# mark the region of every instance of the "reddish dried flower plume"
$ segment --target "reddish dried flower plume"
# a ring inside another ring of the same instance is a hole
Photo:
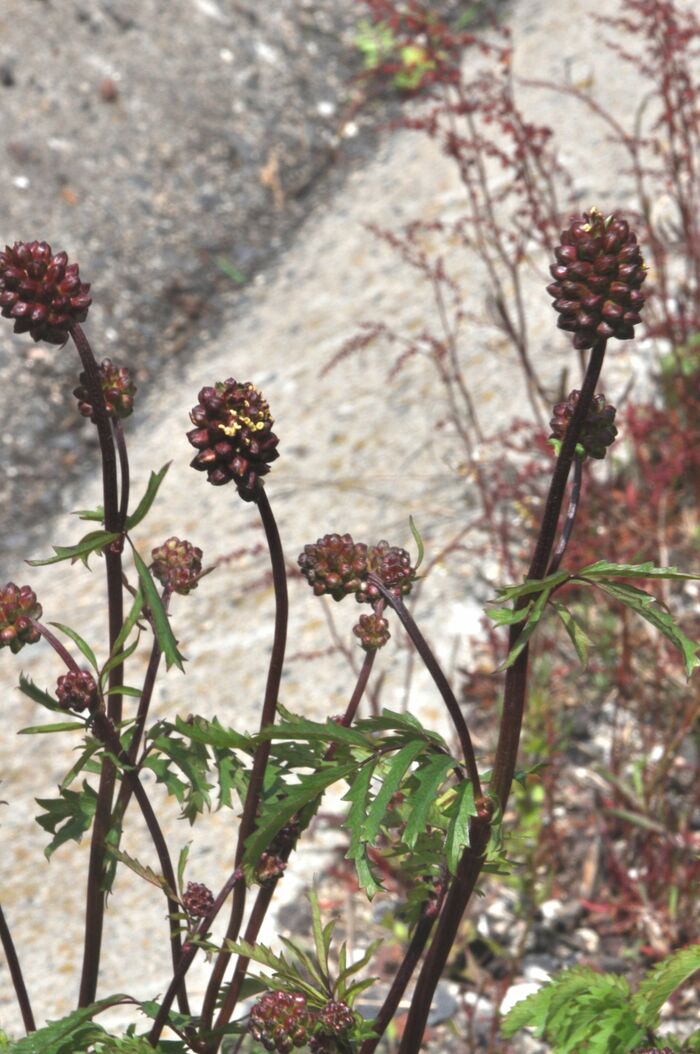
[[[185,595],[197,587],[202,570],[202,550],[194,546],[188,540],[181,540],[174,536],[152,550],[152,573],[164,587],[179,594]]]
[[[573,219],[568,229],[562,232],[560,245],[555,251],[557,262],[549,268],[555,281],[546,288],[554,299],[553,308],[559,313],[558,328],[574,333],[574,348],[588,349],[600,338],[631,339],[634,335],[634,326],[641,321],[640,312],[645,300],[639,289],[646,278],[646,271],[636,237],[626,222],[614,215],[606,218],[596,209],[592,209],[580,219]]]
[[[265,993],[253,1007],[250,1014],[249,1031],[255,1040],[262,1043],[266,1050],[287,1054],[295,1047],[302,1047],[310,1040],[315,1016],[308,1010],[305,997],[302,993],[291,993],[278,991]]]
[[[362,647],[366,651],[372,651],[384,646],[390,638],[389,625],[387,620],[376,613],[360,615],[358,623],[353,628],[353,633],[357,636]]]
[[[254,500],[259,478],[269,472],[270,463],[278,457],[278,438],[272,430],[273,420],[267,403],[259,391],[250,383],[240,383],[231,378],[212,387],[203,388],[198,395],[199,402],[192,410],[190,416],[195,428],[187,433],[188,440],[199,452],[190,464],[197,470],[206,471],[209,482],[215,485],[222,485],[230,481],[234,481],[243,500]]]
[[[29,332],[33,339],[60,345],[66,342],[71,326],[85,321],[91,301],[90,284],[80,281],[78,264],[69,264],[66,252],[54,254],[46,242],[33,241],[28,243],[17,242],[0,254],[0,310],[3,316],[14,320],[14,333]]]
[[[129,370],[125,367],[115,366],[110,359],[106,357],[98,368],[107,413],[111,418],[124,419],[132,413],[134,396],[137,390],[131,379]],[[78,409],[83,416],[88,417],[95,423],[96,419],[87,383],[87,375],[82,371],[79,378],[80,385],[75,388],[73,393],[78,401]]]
[[[183,905],[188,915],[192,918],[198,918],[205,917],[211,910],[214,904],[214,898],[210,889],[205,884],[189,882],[182,898]]]
[[[35,643],[40,639],[40,634],[31,621],[41,618],[42,608],[30,586],[19,587],[10,581],[0,592],[0,647],[9,646],[13,653],[19,652],[24,645]]]
[[[87,709],[91,712],[96,708],[98,701],[97,686],[91,674],[86,671],[71,671],[57,679],[56,695],[59,702],[65,709],[80,711]]]
[[[596,459],[602,459],[617,435],[618,431],[614,423],[616,408],[606,402],[604,395],[598,394],[593,400],[582,427],[578,442],[583,448],[586,455]],[[580,391],[574,389],[569,395],[566,401],[555,405],[550,423],[552,431],[550,438],[563,439],[578,402]]]

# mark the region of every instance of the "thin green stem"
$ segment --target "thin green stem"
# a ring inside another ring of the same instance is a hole
[[[285,561],[278,529],[264,488],[260,484],[256,500],[265,532],[270,555],[276,606],[273,643],[260,722],[261,730],[274,723],[285,652],[288,618],[288,598]],[[255,751],[238,836],[234,865],[234,871],[240,869],[247,839],[254,830],[271,745],[269,741],[261,741]],[[213,967],[202,1008],[201,1023],[202,1033],[210,1029],[216,1000],[231,953],[222,948]],[[241,876],[233,886],[233,900],[226,936],[227,940],[237,940],[244,913],[246,894],[245,879]]]
[[[36,1025],[15,946],[1,906],[0,907],[0,938],[7,962],[26,1032],[28,1033],[36,1031]]]

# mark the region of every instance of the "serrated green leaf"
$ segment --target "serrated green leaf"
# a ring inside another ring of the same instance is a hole
[[[136,858],[132,857],[124,851],[112,847],[108,845],[107,848],[111,855],[126,866],[133,872],[150,884],[162,890],[173,899],[177,899],[176,891],[171,890],[167,882],[163,876],[155,872],[147,866],[140,863]]]
[[[123,685],[118,685],[111,689],[104,691],[105,696],[115,695],[130,696],[128,697],[140,698],[142,694],[142,690],[133,686]]]
[[[176,641],[169,621],[156,586],[146,565],[136,550],[133,548],[133,557],[141,585],[142,590],[153,620],[155,633],[165,658],[167,669],[174,665],[184,672],[183,657],[178,650]]]
[[[292,816],[310,802],[321,796],[328,786],[345,778],[356,769],[356,765],[350,763],[342,765],[332,765],[310,775],[305,775],[299,784],[286,787],[286,797],[267,806],[256,829],[246,842],[244,857],[244,865],[250,871],[273,838]]]
[[[77,632],[67,625],[57,622],[51,622],[48,624],[58,629],[65,635],[74,642],[93,669],[97,671],[98,667],[96,658],[94,653],[89,645]]]
[[[551,601],[551,605],[561,620],[573,644],[581,664],[585,667],[588,661],[588,648],[592,646],[592,642],[585,632],[583,628],[569,609],[562,604],[556,601]]]
[[[90,1005],[72,1012],[60,1020],[50,1021],[46,1026],[28,1034],[27,1036],[12,1044],[11,1050],[12,1054],[72,1054],[87,1049],[89,1045],[106,1036],[105,1029],[93,1022],[92,1018],[107,1008],[120,1004],[134,1002],[129,996],[119,994],[108,997]]]
[[[545,612],[546,606],[551,594],[553,587],[547,587],[536,598],[530,610],[526,621],[513,647],[508,654],[506,658],[497,669],[501,671],[512,666],[529,641]]]
[[[100,674],[100,683],[103,688],[107,681],[109,673],[115,668],[124,664],[137,648],[138,644],[138,637],[132,644],[122,651],[113,655],[105,664]],[[111,693],[114,694],[114,688]]]
[[[256,738],[262,741],[290,740],[315,741],[326,743],[336,742],[361,747],[371,751],[375,749],[374,744],[368,741],[367,736],[355,730],[330,721],[322,722],[316,722],[296,717],[295,721],[283,721],[260,731]]]
[[[177,878],[179,890],[181,894],[185,887],[184,882],[185,871],[190,850],[191,842],[189,842],[180,851],[178,859]]]
[[[456,874],[458,864],[464,848],[469,845],[469,825],[470,817],[475,816],[477,812],[474,802],[474,787],[469,781],[463,781],[456,789],[456,797],[450,808],[450,819],[447,831],[445,847],[448,869],[452,875]]]
[[[657,1027],[659,1013],[663,1005],[675,991],[700,969],[700,942],[675,952],[656,965],[646,974],[632,1000],[639,1023],[649,1029]]]
[[[383,773],[382,784],[371,805],[362,826],[362,839],[371,845],[376,839],[392,798],[399,788],[404,777],[417,756],[425,749],[425,742],[421,740],[413,740],[400,749],[391,759]]]
[[[77,516],[84,521],[91,521],[104,523],[104,507],[100,505],[93,509],[73,510],[72,514]]]
[[[56,699],[47,692],[38,688],[31,679],[22,673],[20,674],[19,689],[22,694],[51,711],[65,712]]]
[[[47,734],[56,732],[80,730],[84,731],[86,726],[84,721],[76,722],[75,721],[69,722],[64,722],[35,726],[30,726],[20,729],[17,734],[22,735],[26,735]]]
[[[541,579],[526,579],[521,585],[508,586],[497,589],[497,593],[501,601],[507,601],[547,590],[549,592],[557,586],[568,580],[571,576],[570,571],[560,570]]]
[[[143,520],[149,511],[154,501],[163,480],[169,469],[171,462],[167,462],[158,472],[151,472],[145,493],[132,514],[127,516],[126,523],[127,530],[131,530]]]
[[[97,739],[88,738],[84,748],[81,752],[79,757],[64,778],[59,786],[59,790],[69,787],[76,777],[89,762],[93,755],[101,749],[102,744]]]
[[[96,551],[100,551],[120,538],[119,532],[95,531],[87,534],[75,545],[66,547],[58,546],[53,546],[55,556],[45,559],[25,561],[31,566],[44,566],[68,560],[74,563],[80,558],[87,568],[89,555]]]
[[[216,717],[209,721],[201,716],[197,716],[187,720],[176,717],[175,724],[176,730],[186,737],[200,743],[221,749],[239,749],[250,753],[254,748],[253,738],[222,726]]]
[[[681,654],[687,678],[689,678],[696,667],[700,665],[698,654],[700,644],[687,638],[674,621],[673,616],[662,608],[656,597],[635,587],[620,583],[615,583],[599,578],[595,584],[611,597],[620,601],[638,614],[653,626],[674,645]]]
[[[639,564],[621,564],[600,560],[576,572],[576,578],[596,579],[600,577],[616,577],[637,579],[696,580],[700,579],[700,573],[684,573],[673,567],[657,567],[650,562]]]
[[[371,800],[371,782],[377,758],[373,758],[361,766],[343,800],[350,801],[351,805],[344,826],[350,836],[350,844],[345,857],[354,861],[359,883],[370,900],[382,888],[373,875],[366,854],[367,843],[363,835],[364,820],[368,814]]]
[[[405,826],[402,839],[408,848],[414,848],[419,835],[425,830],[430,812],[438,795],[438,791],[446,778],[448,771],[453,770],[456,763],[449,755],[440,754],[431,756],[427,762],[419,767],[412,776],[418,785],[412,792],[409,801],[411,811]]]
[[[328,958],[334,924],[331,920],[324,929],[322,922],[317,892],[312,888],[308,895],[312,919],[312,926],[316,955],[322,970],[328,976]]]
[[[70,840],[80,841],[83,833],[90,828],[96,808],[97,796],[92,787],[84,781],[82,791],[72,791],[66,788],[60,788],[60,799],[35,799],[38,805],[44,810],[44,814],[35,817],[38,825],[55,836],[44,851],[48,860],[59,846]]]
[[[144,596],[141,588],[139,587],[133,599],[130,610],[113,645],[112,654],[116,655],[120,653],[134,626],[137,622],[141,614],[144,603]]]
[[[520,609],[502,608],[489,608],[485,609],[486,615],[494,621],[497,625],[509,625],[516,624],[525,620],[528,616],[532,608],[533,602],[531,601],[527,605]]]

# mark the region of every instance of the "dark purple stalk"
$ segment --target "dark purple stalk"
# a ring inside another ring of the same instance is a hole
[[[257,501],[270,554],[276,605],[273,643],[260,722],[260,730],[274,723],[285,652],[288,617],[288,599],[285,560],[277,527],[264,487],[259,485]],[[246,841],[254,829],[271,743],[263,740],[255,750],[238,836],[234,866],[234,870],[239,871],[245,848]],[[213,967],[202,1008],[201,1023],[202,1032],[210,1029],[216,1000],[231,953],[222,948]],[[233,901],[226,936],[226,940],[237,940],[245,909],[246,890],[245,881],[242,874],[233,886]]]
[[[565,521],[560,538],[547,570],[547,575],[553,574],[558,570],[569,543],[573,530],[579,505],[583,473],[583,458],[577,456],[574,460],[574,476]]]
[[[167,845],[158,821],[145,789],[130,764],[128,756],[122,748],[115,728],[108,716],[98,710],[93,716],[93,726],[100,739],[124,767],[123,778],[130,786],[140,808],[156,851],[164,878],[173,894],[177,889],[177,882]],[[180,910],[179,903],[166,893],[170,918],[169,922],[172,963],[176,972],[182,956],[182,945],[179,925],[174,921],[174,917]],[[179,986],[180,1006],[183,1013],[189,1013],[189,1009],[184,982]]]
[[[470,734],[461,710],[447,679],[431,649],[401,598],[394,595],[376,575],[370,574],[369,579],[379,591],[386,602],[397,614],[442,697],[453,723],[458,736],[468,778],[472,782],[475,797],[482,797],[481,784]]]
[[[113,764],[105,759],[100,777],[90,852],[87,883],[84,951],[79,1000],[81,1008],[95,1001],[104,920],[105,892],[102,888],[106,854],[105,846],[110,824],[112,801],[116,776]],[[120,517],[114,438],[106,409],[97,363],[89,343],[80,325],[76,324],[69,330],[81,360],[95,417],[102,461],[104,524],[107,531],[120,533],[123,527]],[[122,570],[120,553],[108,547],[104,554],[107,580],[110,654],[123,624]],[[109,691],[108,714],[116,728],[122,720],[122,695]],[[123,665],[110,670],[109,688],[114,689],[123,683]]]
[[[0,937],[23,1020],[24,1026],[27,1033],[36,1031],[36,1025],[15,946],[1,906],[0,907]]]
[[[244,941],[254,945],[274,894],[276,887],[282,876],[282,874],[259,888],[244,934]],[[232,979],[227,989],[216,1023],[216,1030],[223,1028],[231,1018],[237,1004],[250,960],[247,956],[239,956]],[[376,649],[365,653],[364,660],[349,702],[340,721],[341,725],[348,727],[352,722],[367,685],[376,654]],[[330,760],[334,752],[334,744],[331,744],[325,755],[324,761]],[[285,864],[292,851],[291,846],[288,851],[281,854],[282,859]],[[375,607],[375,613],[380,614],[383,607],[383,601]]]
[[[80,667],[70,654],[66,648],[46,626],[34,619],[30,619],[32,625],[45,639],[64,662],[69,670],[75,673],[80,673]]]
[[[199,946],[194,939],[190,939],[182,949],[182,953],[162,1002],[148,1038],[149,1043],[155,1047],[160,1037],[161,1032],[167,1021],[168,1015],[176,994],[181,988],[186,974],[197,953]],[[210,928],[239,877],[239,873],[234,871],[216,898],[209,913],[199,923],[194,938],[203,938]]]
[[[480,874],[488,841],[490,825],[488,820],[476,816],[470,826],[470,845],[465,849],[446,899],[429,952],[426,956],[418,978],[398,1054],[418,1054],[435,990],[447,960],[465,909]],[[604,359],[606,340],[601,338],[593,347],[577,404],[564,436],[546,500],[539,535],[526,579],[539,579],[545,576],[556,534],[568,479],[582,425],[591,405]],[[527,645],[506,673],[503,710],[491,782],[491,796],[497,803],[502,816],[505,812],[516,763],[527,687],[528,651]],[[515,646],[522,627],[515,623],[510,629],[509,650]]]

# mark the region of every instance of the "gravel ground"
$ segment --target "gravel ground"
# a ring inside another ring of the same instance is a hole
[[[261,540],[253,510],[189,472],[191,452],[182,435],[199,387],[231,375],[258,383],[271,404],[283,455],[273,469],[268,488],[290,563],[305,543],[332,529],[409,545],[409,512],[435,545],[464,515],[465,490],[451,475],[450,435],[438,428],[440,408],[429,367],[420,362],[387,388],[385,364],[367,352],[325,376],[322,369],[361,319],[386,318],[414,333],[434,311],[428,290],[362,227],[366,220],[389,227],[416,217],[454,217],[463,193],[455,172],[429,141],[407,133],[363,142],[356,164],[334,170],[305,197],[292,189],[312,183],[334,149],[349,67],[341,57],[352,35],[345,3],[278,3],[273,11],[208,0],[170,5],[167,21],[154,3],[91,6],[6,2],[0,14],[6,99],[4,142],[25,144],[11,156],[13,193],[0,198],[6,228],[19,235],[40,205],[49,214],[37,234],[77,255],[86,279],[94,278],[95,305],[86,326],[100,353],[133,359],[142,389],[129,433],[134,491],[143,489],[150,470],[173,458],[163,496],[136,540],[143,554],[173,532],[202,546],[209,561]],[[85,845],[67,847],[46,866],[40,857],[46,836],[27,819],[35,813],[32,797],[52,794],[68,763],[59,746],[35,735],[3,746],[3,825],[2,891],[40,1018],[67,1011],[77,982]],[[175,607],[176,631],[189,661],[186,681],[175,671],[164,678],[154,707],[161,716],[194,710],[248,727],[255,722],[270,636],[271,595],[258,566],[241,559],[207,578],[190,600]],[[76,528],[64,511],[100,498],[93,483],[80,497],[47,481],[83,467],[83,457],[62,429],[73,408],[60,392],[65,358],[3,334],[0,385],[22,414],[7,431],[3,456],[19,460],[18,475],[6,482],[5,513],[21,501],[33,518],[61,508],[50,524],[52,541],[72,541]],[[101,991],[161,992],[166,975],[152,956],[165,927],[160,897],[128,874],[119,880],[108,917]],[[323,616],[299,582],[293,582],[290,652],[308,656],[288,666],[282,702],[318,716],[343,709],[349,685],[342,660],[311,664],[308,653],[327,644]],[[596,128],[584,129],[573,103],[532,94],[534,118],[559,128],[585,204],[625,205],[620,155]],[[568,28],[588,7],[576,0],[564,10],[539,0],[521,0],[511,12],[520,72],[560,77],[579,57]],[[508,420],[524,403],[516,372],[487,322],[469,332],[474,396],[491,423]],[[93,640],[100,640],[99,576],[62,566],[31,572],[48,620],[62,619]],[[477,622],[479,607],[463,600],[462,580],[438,567],[420,601],[447,668],[465,659],[465,635]],[[190,878],[218,887],[229,864],[230,816],[218,813],[195,830]],[[602,90],[615,79],[616,97],[631,108],[639,87],[612,74],[609,57],[599,49],[583,74]],[[22,666],[39,684],[51,685],[57,675],[52,658],[40,647],[22,652]],[[456,270],[470,292],[469,311],[484,313],[481,277],[473,260],[463,259]],[[566,351],[542,297],[542,330],[541,363]],[[257,278],[240,297],[217,275],[218,256]],[[314,847],[300,855],[292,899],[324,859]],[[0,1025],[15,1029],[18,1023],[7,978],[0,973]],[[429,686],[418,677],[414,696],[425,721],[440,720]],[[275,147],[285,207],[274,211],[275,180],[259,181]],[[36,722],[35,707],[12,694],[13,728]],[[305,115],[287,127],[288,100],[299,95],[307,75]],[[398,705],[403,687],[402,672],[389,669],[385,704]],[[5,523],[3,566],[27,546]],[[127,838],[127,851],[150,860],[148,845],[138,829]],[[29,387],[10,389],[20,359],[31,365]],[[193,832],[165,819],[170,803],[163,806],[165,828],[181,845]],[[8,62],[30,36],[40,44],[28,61]],[[43,416],[47,403],[55,435],[23,425]],[[73,89],[56,102],[57,62]],[[289,246],[264,270],[274,238]],[[317,151],[295,153],[305,128]],[[170,61],[167,87],[155,71],[163,55]],[[143,174],[161,150],[165,154],[152,181]],[[29,114],[44,122],[41,139],[27,125]],[[244,157],[246,179],[234,179],[236,159]],[[235,106],[241,97],[252,112],[239,120]],[[195,999],[205,974],[192,972]],[[49,452],[36,471],[36,445]],[[170,349],[174,366],[156,373]],[[303,215],[307,220],[292,242],[288,237]],[[349,632],[354,613],[346,612],[342,632]],[[285,925],[285,908],[270,927]]]

